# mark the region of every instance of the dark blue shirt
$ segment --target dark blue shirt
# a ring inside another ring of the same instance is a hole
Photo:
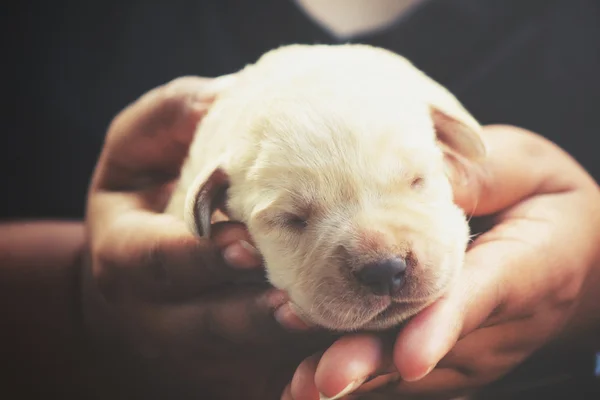
[[[2,181],[0,218],[31,217],[81,217],[88,183],[109,122],[118,111],[149,89],[181,75],[214,76],[235,71],[258,58],[265,51],[285,43],[336,43],[336,39],[309,19],[291,0],[238,1],[234,0],[149,2],[143,1],[116,2],[106,1],[85,1],[24,2],[12,9],[14,15],[3,26],[6,41],[4,63],[6,86],[0,153]],[[598,159],[600,90],[600,2],[591,0],[432,0],[425,2],[384,31],[359,37],[353,40],[389,48],[409,58],[419,67],[453,91],[482,123],[514,124],[543,134],[567,150],[599,180],[600,163]]]

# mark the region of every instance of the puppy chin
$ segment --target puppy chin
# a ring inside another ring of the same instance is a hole
[[[307,324],[338,332],[367,331],[381,331],[396,327],[405,322],[438,300],[447,292],[459,275],[461,263],[453,263],[452,259],[446,258],[442,264],[452,264],[449,268],[439,268],[447,272],[438,277],[433,287],[422,288],[422,296],[416,293],[408,298],[393,300],[387,297],[379,297],[358,292],[351,296],[344,296],[347,300],[343,301],[341,296],[332,295],[333,292],[349,293],[353,291],[345,286],[331,287],[330,298],[320,293],[301,292],[297,300],[318,299],[318,301],[306,304],[302,301],[293,304],[292,309]]]
[[[416,315],[443,297],[458,278],[462,261],[446,271],[449,271],[442,280],[441,276],[437,283],[435,291],[431,294],[418,298],[414,298],[409,301],[395,302],[364,325],[361,329],[374,331],[381,330],[385,330],[400,325]]]
[[[395,303],[393,304],[360,327],[360,330],[377,331],[386,330],[398,326],[417,314],[436,300],[436,298],[433,298],[427,302],[407,303]]]
[[[426,302],[408,303],[393,303],[376,313],[371,309],[365,311],[363,315],[372,314],[369,318],[362,320],[355,318],[348,320],[343,320],[338,317],[345,313],[340,310],[334,311],[322,314],[310,313],[304,311],[298,306],[292,303],[291,307],[298,317],[307,324],[313,326],[317,326],[329,330],[339,332],[368,331],[379,331],[386,330],[399,325],[406,321],[435,301],[436,297]],[[355,310],[360,308],[355,305],[350,308]]]
[[[299,318],[309,325],[318,327],[335,332],[349,332],[361,330],[367,324],[376,316],[387,309],[385,300],[379,301],[377,305],[366,306],[365,304],[357,304],[347,303],[334,306],[326,307],[314,305],[300,305],[292,299],[292,303],[291,308]]]

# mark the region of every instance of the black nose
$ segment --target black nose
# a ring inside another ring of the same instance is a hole
[[[370,289],[374,294],[382,296],[396,294],[400,289],[404,282],[406,267],[406,263],[404,259],[400,257],[394,257],[365,265],[361,270],[356,273],[357,278],[360,283]]]

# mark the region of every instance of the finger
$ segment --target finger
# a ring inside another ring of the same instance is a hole
[[[314,383],[324,398],[337,399],[358,389],[369,377],[378,373],[391,365],[391,345],[383,337],[369,334],[357,334],[343,337],[338,340],[329,348],[324,353],[315,372]],[[303,382],[309,378],[302,378]]]
[[[445,398],[452,399],[466,394],[476,386],[469,377],[458,370],[450,368],[436,368],[425,378],[419,381],[411,382],[400,381],[394,389],[389,388],[396,395],[403,398],[405,397],[416,396],[419,398],[427,398],[441,395]]]
[[[315,334],[298,336],[282,329],[273,317],[274,310],[287,300],[287,296],[279,290],[254,287],[225,287],[192,302],[164,304],[155,304],[125,303],[122,308],[127,311],[123,314],[123,323],[132,326],[132,332],[128,336],[132,338],[132,345],[155,358],[184,359],[199,357],[207,362],[222,363],[226,359],[261,359],[265,357],[265,349],[274,348],[285,348],[289,362],[296,365],[306,356],[329,344],[330,340],[327,336]]]
[[[486,159],[480,164],[466,164],[467,175],[464,180],[452,181],[455,201],[469,215],[478,216],[496,213],[528,197],[540,188],[540,183],[546,173],[548,163],[553,163],[554,158],[546,156],[544,152],[532,153],[531,134],[513,127],[489,126],[483,129],[483,137],[487,144],[488,152]]]
[[[223,252],[224,260],[230,265],[234,265],[238,267],[251,269],[260,266],[261,262],[257,249],[255,248],[247,241],[240,239],[227,246]]]
[[[291,384],[288,384],[285,388],[281,397],[281,400],[295,400],[292,395],[291,392]]]
[[[501,294],[497,286],[501,282],[497,266],[493,264],[488,268],[482,268],[481,265],[489,264],[490,251],[495,254],[489,247],[475,247],[467,256],[465,268],[458,281],[446,296],[421,312],[406,324],[398,336],[393,351],[394,363],[402,378],[409,381],[418,380],[428,374],[439,361],[452,347],[460,337],[482,323],[498,304]],[[355,350],[343,338],[326,352],[318,368],[322,373],[322,386],[317,386],[328,394],[334,394],[346,388],[354,382],[363,378],[362,372],[368,371],[367,375],[389,370],[390,361],[385,357],[393,352],[383,350],[380,343],[373,342],[368,339]],[[352,369],[357,365],[364,369]],[[503,254],[506,249],[501,249]]]
[[[504,293],[502,269],[506,268],[507,251],[515,251],[510,247],[502,246],[495,243],[475,246],[467,253],[463,270],[446,295],[410,320],[398,336],[394,349],[394,362],[403,379],[407,381],[413,381],[421,379],[431,371],[435,366],[450,350],[460,337],[471,331],[481,324],[502,301]]]
[[[242,356],[261,357],[257,352],[264,351],[264,346],[285,346],[291,340],[273,319],[273,310],[286,300],[285,295],[274,289],[263,289],[250,287],[242,289],[228,287],[202,297],[195,301],[154,304],[125,300],[120,306],[122,324],[128,327],[132,346],[145,355],[149,355],[155,358],[191,358],[196,353],[207,361],[214,357],[216,362],[222,362],[222,358],[228,355],[238,357]]]
[[[249,240],[247,231],[240,225],[228,224],[217,229],[215,242],[197,237],[190,233],[184,223],[177,218],[164,214],[157,215],[141,211],[137,212],[132,211],[123,214],[109,228],[102,231],[94,242],[96,248],[94,252],[99,259],[94,265],[102,268],[94,271],[104,293],[110,299],[130,292],[134,295],[163,300],[184,298],[201,293],[208,288],[238,281],[266,282],[264,271],[243,265],[241,269],[225,262],[222,256],[223,246]],[[247,253],[244,257],[251,258]]]
[[[222,252],[224,260],[232,267],[242,269],[254,269],[260,267],[263,261],[262,257],[256,248],[252,243],[251,237],[245,226],[241,223],[228,221],[212,224],[211,231],[211,239]]]
[[[153,183],[164,182],[176,177],[185,158],[199,121],[206,112],[215,94],[217,87],[222,88],[227,80],[214,80],[206,78],[184,77],[152,90],[128,107],[116,117],[111,125],[93,184],[94,188],[117,190],[147,186]]]
[[[315,375],[321,354],[316,354],[304,360],[298,367],[295,372],[289,389],[290,398],[294,400],[319,400],[319,392],[315,383]]]
[[[431,373],[421,380],[410,382],[403,382],[396,387],[395,392],[402,395],[412,395],[416,394],[429,396],[453,393],[457,395],[482,386],[499,378],[524,360],[544,342],[544,333],[540,334],[538,323],[530,318],[511,322],[492,327],[476,329],[464,338],[458,341],[449,354],[442,359]],[[525,336],[522,332],[529,332]],[[545,333],[549,331],[542,329]]]
[[[483,372],[497,376],[503,371],[517,364],[547,342],[551,335],[556,331],[556,327],[561,324],[566,313],[564,309],[551,309],[545,307],[537,310],[532,310],[526,315],[494,325],[480,327],[475,330],[457,342],[452,351],[439,362],[439,367],[460,369],[466,375],[475,376]]]
[[[532,330],[532,324],[528,321],[524,323],[509,324],[488,328],[481,328],[476,330],[457,342],[454,348],[438,364],[436,368],[453,369],[458,371],[477,384],[483,384],[500,376],[503,372],[519,363],[541,344],[534,342],[535,333],[524,337],[522,329]],[[421,381],[426,382],[428,376]]]
[[[319,328],[301,319],[299,315],[295,312],[293,307],[291,303],[287,302],[277,309],[274,316],[279,323],[284,327],[289,330],[294,331],[304,331]]]
[[[571,279],[567,259],[562,260],[553,250],[554,236],[549,226],[545,201],[549,201],[549,197],[542,197],[534,201],[527,201],[511,210],[512,218],[505,216],[501,224],[477,239],[471,249],[467,252],[464,270],[448,296],[437,303],[430,310],[415,317],[400,334],[395,349],[395,364],[406,380],[412,381],[420,378],[448,352],[460,337],[464,337],[478,327],[526,317],[541,307],[546,307],[539,315],[550,316],[550,326],[554,326],[566,312],[565,304],[569,304],[569,294],[564,296],[564,288],[577,287],[579,281]],[[547,293],[563,293],[556,297],[548,297]],[[525,217],[517,217],[520,208]],[[543,323],[539,323],[539,330],[544,332]],[[544,342],[548,338],[542,337],[539,342]],[[554,313],[553,309],[558,310],[558,316]],[[525,333],[516,331],[516,335]]]

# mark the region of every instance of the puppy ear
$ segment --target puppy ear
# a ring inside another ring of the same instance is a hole
[[[212,216],[217,209],[226,214],[227,190],[230,184],[229,177],[225,171],[220,167],[214,169],[207,174],[200,174],[189,189],[186,201],[186,211],[185,213],[187,222],[192,231],[199,236],[210,237],[211,231]]]
[[[472,168],[480,162],[486,155],[486,149],[480,134],[481,127],[466,111],[452,115],[445,112],[435,106],[431,106],[430,111],[438,145],[444,153],[444,157],[446,172],[450,180],[455,184],[463,184],[468,179]]]
[[[428,106],[438,142],[444,150],[453,152],[457,156],[472,162],[478,162],[486,156],[486,148],[481,136],[481,126],[473,116],[469,113],[455,96],[445,87],[421,71],[413,67],[409,69],[413,73],[408,75],[415,91]]]
[[[429,109],[438,144],[444,153],[445,164],[448,176],[455,183],[467,178],[473,165],[479,164],[486,156],[487,150],[481,135],[481,126],[474,117],[470,114],[450,91],[427,76],[422,75],[423,79],[421,89]]]
[[[445,112],[435,106],[431,106],[430,112],[437,139],[444,151],[450,151],[456,155],[469,161],[476,162],[480,161],[486,156],[486,148],[481,136],[481,126],[469,115],[464,116],[460,115],[452,115]]]

